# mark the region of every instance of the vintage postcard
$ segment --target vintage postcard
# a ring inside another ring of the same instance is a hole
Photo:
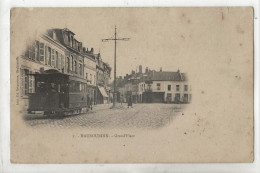
[[[10,17],[11,53],[10,61],[11,65],[11,163],[241,163],[254,161],[254,23],[254,11],[252,7],[171,8],[12,8]]]

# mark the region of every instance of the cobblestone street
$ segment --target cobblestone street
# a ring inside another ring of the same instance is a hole
[[[134,104],[132,108],[127,108],[126,104],[122,105],[118,104],[119,108],[115,109],[110,109],[111,105],[112,104],[96,105],[93,110],[83,114],[71,116],[63,117],[55,117],[51,118],[46,116],[42,114],[31,114],[25,116],[26,122],[29,126],[40,128],[48,127],[73,128],[77,127],[86,128],[110,128],[114,129],[125,128],[143,128],[150,129],[159,128],[168,124],[172,121],[175,115],[180,114],[184,105],[164,104]]]

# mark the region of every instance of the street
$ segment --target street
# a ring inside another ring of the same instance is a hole
[[[137,128],[154,129],[162,127],[170,123],[175,115],[180,114],[184,105],[166,104],[161,103],[155,104],[134,104],[132,108],[127,108],[127,104],[123,103],[121,107],[119,102],[116,109],[110,109],[111,104],[106,104],[98,105],[94,106],[93,110],[83,114],[76,115],[64,117],[48,117],[42,114],[34,114],[26,115],[25,118],[26,123],[30,126],[40,128],[48,127],[71,128],[79,127],[84,128],[107,128],[111,129],[130,128]]]

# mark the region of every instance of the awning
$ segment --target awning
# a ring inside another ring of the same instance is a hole
[[[103,87],[99,87],[98,86],[99,90],[103,96],[104,97],[108,97],[108,96],[104,88]]]

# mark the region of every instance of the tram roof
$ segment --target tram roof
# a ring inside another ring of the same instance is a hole
[[[30,75],[40,76],[51,77],[50,75],[54,75],[53,76],[57,75],[61,77],[66,77],[67,79],[80,82],[88,84],[86,83],[88,82],[84,79],[80,78],[79,77],[68,74],[61,73],[60,71],[53,69],[48,69],[50,70],[46,70],[41,73],[37,73],[33,74]]]
[[[53,69],[48,69],[50,70],[46,70],[40,73],[36,72],[36,73],[30,75],[55,75],[53,74],[59,75],[70,76],[70,75],[62,73],[60,71]]]

